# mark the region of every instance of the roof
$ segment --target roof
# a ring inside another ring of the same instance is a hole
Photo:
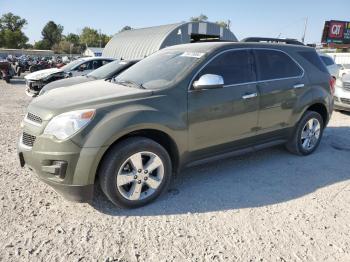
[[[86,51],[87,50],[90,50],[94,53],[102,53],[102,52],[104,48],[96,47],[87,47]]]
[[[120,59],[141,59],[165,47],[179,44],[190,43],[193,37],[214,37],[221,40],[232,41],[237,41],[237,39],[231,31],[214,23],[204,22],[184,22],[158,26],[138,29],[128,30],[118,33],[108,42],[103,51],[103,56],[114,57]]]

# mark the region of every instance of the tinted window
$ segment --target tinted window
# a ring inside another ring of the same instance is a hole
[[[120,61],[114,61],[104,65],[88,74],[88,76],[90,76],[97,79],[104,79],[109,77],[113,74],[117,72],[118,72],[124,68],[128,67],[131,63],[130,62]]]
[[[325,65],[329,66],[334,64],[334,62],[332,58],[324,56],[320,56],[322,60],[325,64]]]
[[[246,50],[239,51],[232,51],[226,52],[220,55],[211,61],[208,65],[203,68],[197,77],[197,79],[201,76],[207,74],[214,74],[223,76],[225,86],[228,85],[244,83],[256,81],[255,75],[253,69],[252,61],[252,57],[250,51]]]
[[[319,55],[314,51],[303,51],[298,53],[310,63],[321,71],[321,72],[328,73],[328,71],[324,64],[323,63]]]
[[[256,57],[258,70],[259,74],[259,80],[268,80],[284,78],[300,76],[302,75],[302,70],[288,55],[284,53],[279,51],[269,50],[255,50]]]

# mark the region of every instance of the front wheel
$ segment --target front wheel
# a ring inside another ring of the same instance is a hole
[[[289,151],[295,154],[302,155],[308,155],[315,151],[319,144],[321,140],[323,132],[324,126],[323,118],[319,113],[312,111],[306,111],[301,119],[296,126],[292,136],[288,142],[286,146]]]
[[[157,198],[160,194],[166,190],[171,180],[172,169],[171,165],[171,161],[168,153],[161,145],[150,139],[141,137],[135,137],[124,140],[111,148],[103,160],[99,173],[100,185],[102,190],[107,197],[111,201],[116,205],[123,208],[133,208],[145,205]]]

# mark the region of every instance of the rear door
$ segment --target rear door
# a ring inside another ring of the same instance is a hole
[[[224,88],[201,90],[189,90],[188,102],[189,136],[189,145],[190,151],[203,151],[200,153],[205,153],[206,149],[215,146],[219,146],[221,150],[229,147],[230,142],[255,135],[258,116],[258,96],[256,84],[256,79],[253,62],[253,56],[250,50],[229,50],[219,55],[206,65],[198,74],[194,80],[198,80],[200,76],[207,74],[214,74],[222,76],[224,80]]]
[[[257,68],[258,88],[260,95],[260,105],[258,125],[258,134],[262,134],[280,130],[290,125],[293,110],[297,101],[297,95],[305,86],[304,71],[299,64],[286,53],[280,50],[268,49],[255,49],[254,51]]]

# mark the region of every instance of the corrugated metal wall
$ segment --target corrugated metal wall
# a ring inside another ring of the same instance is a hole
[[[108,57],[112,57],[120,59],[141,59],[165,47],[185,43],[190,43],[191,39],[191,34],[214,35],[219,36],[221,40],[233,41],[237,41],[237,39],[231,31],[225,28],[218,26],[217,24],[205,22],[185,22],[187,23],[182,23],[159,26],[125,31],[117,34],[111,39],[105,47],[103,52],[103,56]]]

